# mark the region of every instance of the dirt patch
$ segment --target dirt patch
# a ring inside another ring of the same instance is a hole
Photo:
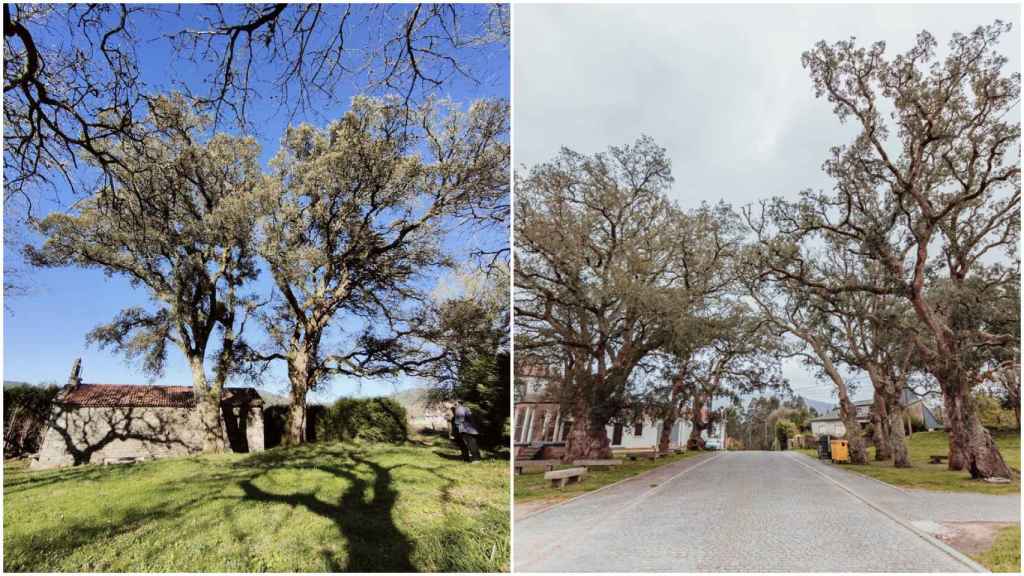
[[[992,522],[944,522],[942,532],[934,536],[963,553],[970,555],[977,555],[985,552],[992,546],[1001,528],[1016,525],[1012,523]]]

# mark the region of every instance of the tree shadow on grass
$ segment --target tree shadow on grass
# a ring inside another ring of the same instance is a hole
[[[350,468],[334,465],[310,465],[309,467],[333,474],[347,480],[350,485],[337,503],[322,500],[313,493],[276,494],[267,492],[256,486],[250,478],[239,483],[245,494],[245,499],[298,506],[334,522],[346,542],[346,556],[344,564],[324,550],[321,554],[330,571],[382,572],[410,572],[416,570],[411,561],[413,544],[398,528],[392,515],[399,494],[392,486],[392,471],[407,465],[402,464],[386,467],[350,453],[348,458],[356,464]],[[353,471],[359,466],[364,466],[373,472],[373,481],[365,480]],[[288,455],[269,458],[269,461],[292,460]],[[292,461],[288,465],[294,467],[300,463]],[[369,489],[372,489],[372,497],[367,501]],[[256,462],[257,465],[269,463],[265,460]]]
[[[3,490],[5,494],[13,494],[23,491],[65,482],[70,482],[98,480],[123,472],[112,467],[103,467],[96,465],[56,470],[36,471],[23,471],[12,474],[5,471],[5,477]]]
[[[135,530],[142,526],[170,519],[180,518],[190,509],[199,504],[210,502],[210,495],[199,494],[192,498],[172,505],[169,501],[164,505],[130,509],[120,516],[115,523],[102,518],[94,522],[75,522],[57,534],[43,534],[33,533],[18,537],[4,537],[4,572],[41,572],[62,570],[61,566],[50,562],[59,562],[76,552],[80,548],[92,545],[99,541],[112,539]],[[102,566],[79,566],[76,570],[85,571],[103,570]]]

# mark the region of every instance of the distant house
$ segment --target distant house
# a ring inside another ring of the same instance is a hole
[[[449,421],[451,417],[451,409],[454,403],[449,401],[435,403],[430,401],[428,390],[423,388],[410,388],[396,393],[390,396],[405,408],[410,429],[420,431],[446,432],[449,428]]]
[[[919,395],[915,393],[909,388],[905,388],[899,401],[903,404],[905,412],[909,418],[923,422],[926,429],[930,431],[943,428],[942,423]],[[837,410],[810,420],[811,432],[816,436],[824,435],[837,436],[845,436],[846,430]],[[870,423],[871,408],[874,400],[863,400],[854,403],[856,410],[856,419],[862,426]]]
[[[114,463],[190,454],[201,451],[203,434],[195,403],[192,387],[181,386],[125,385],[82,383],[78,377],[77,363],[69,384],[57,395],[40,450],[30,467],[40,469],[91,463]],[[228,388],[223,391],[221,405],[225,435],[233,452],[261,452],[264,447],[264,430],[261,397],[254,388]]]
[[[562,415],[558,400],[551,395],[561,378],[561,373],[556,368],[537,362],[524,362],[515,370],[515,399],[513,440],[516,458],[559,458],[564,452],[565,444],[573,423],[571,415]],[[662,420],[646,418],[628,424],[624,422],[614,422],[608,425],[606,430],[612,449],[625,451],[654,449],[658,446]],[[684,448],[693,426],[686,418],[679,418],[671,431],[670,448]],[[709,448],[721,449],[725,446],[724,425],[714,425],[702,434]]]
[[[549,366],[534,362],[523,364],[516,369],[514,385],[513,441],[517,458],[528,451],[531,456],[540,452],[543,458],[558,458],[564,451],[565,441],[572,424],[571,418],[562,418],[559,402],[549,396],[560,376],[557,370]]]

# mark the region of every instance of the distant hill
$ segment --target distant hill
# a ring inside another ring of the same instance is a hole
[[[290,396],[275,394],[257,388],[257,391],[264,402],[264,406],[286,405],[290,405]]]
[[[403,406],[411,419],[424,416],[427,411],[426,403],[427,399],[428,389],[418,387],[398,391],[389,396]]]
[[[819,415],[823,415],[836,409],[835,405],[830,403],[803,397],[802,397],[808,407],[817,411]]]

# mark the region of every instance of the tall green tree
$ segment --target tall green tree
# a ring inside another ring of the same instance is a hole
[[[431,305],[429,319],[422,337],[439,348],[441,353],[436,361],[421,371],[430,383],[429,400],[436,405],[457,400],[470,408],[481,431],[480,443],[488,446],[507,445],[507,432],[511,386],[509,339],[510,318],[509,309],[509,276],[507,268],[496,267],[487,274],[477,271],[463,275],[462,290],[458,296],[444,299]]]
[[[970,393],[977,380],[976,348],[1008,344],[1013,336],[981,330],[967,322],[972,315],[968,299],[961,298],[971,280],[1003,269],[990,263],[1001,253],[1012,259],[1016,255],[1020,223],[1020,126],[1014,111],[1020,96],[1020,74],[1005,71],[1007,60],[996,47],[1010,26],[998,21],[965,34],[953,34],[944,57],[937,56],[938,41],[925,30],[907,52],[888,58],[884,42],[861,48],[853,41],[821,42],[802,56],[818,96],[828,99],[840,121],[853,123],[858,131],[851,144],[834,147],[824,169],[835,182],[834,193],[805,191],[802,201],[780,211],[780,232],[806,248],[820,239],[849,246],[852,251],[883,268],[882,282],[854,283],[807,275],[805,264],[815,257],[806,251],[795,255],[777,273],[816,290],[832,293],[858,291],[906,298],[924,329],[911,335],[926,366],[943,390],[946,428],[950,431],[950,469],[967,469],[973,478],[1008,477],[1012,474],[976,413]],[[946,298],[928,297],[938,283],[943,286]]]
[[[566,459],[609,456],[611,449],[605,426],[625,408],[632,374],[641,361],[665,342],[672,318],[664,313],[680,295],[683,282],[674,265],[681,251],[674,237],[682,225],[681,214],[665,197],[672,180],[670,164],[664,149],[645,136],[634,144],[610,148],[607,152],[586,156],[564,148],[553,160],[533,167],[517,181],[515,211],[515,298],[517,351],[547,351],[547,357],[561,357],[567,365],[559,393],[565,412],[574,419],[567,443]]]
[[[280,296],[263,319],[273,350],[258,355],[261,359],[285,361],[292,392],[286,443],[304,442],[307,394],[332,376],[382,376],[415,371],[436,360],[437,351],[415,339],[423,320],[417,313],[432,275],[454,263],[442,245],[447,233],[464,222],[474,223],[473,214],[507,201],[509,172],[508,105],[503,101],[477,101],[466,110],[433,101],[411,108],[399,99],[355,98],[345,116],[322,129],[305,124],[289,128],[262,189],[261,252]]]
[[[256,275],[254,190],[260,185],[259,148],[253,139],[218,134],[205,138],[207,119],[194,113],[183,97],[171,96],[151,100],[143,134],[105,144],[105,153],[119,160],[111,168],[109,183],[78,203],[74,214],[52,213],[37,225],[45,240],[42,246],[26,248],[30,261],[39,266],[81,266],[124,277],[147,291],[154,305],[150,308],[134,307],[123,310],[111,323],[98,327],[87,338],[142,362],[142,368],[153,376],[163,373],[169,344],[178,347],[190,365],[196,403],[202,419],[205,451],[222,451],[225,447],[220,410],[221,393],[228,377],[238,368],[241,328],[254,303],[244,289]]]

